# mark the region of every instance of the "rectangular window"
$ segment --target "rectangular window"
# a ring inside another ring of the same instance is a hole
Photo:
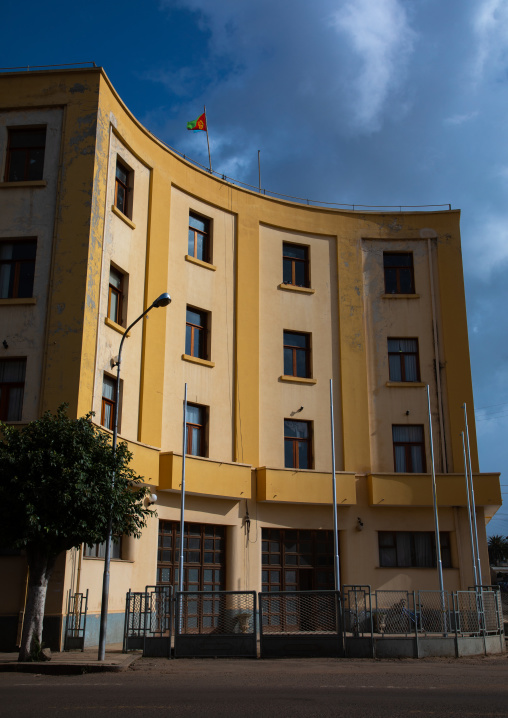
[[[311,422],[286,419],[284,421],[284,442],[285,464],[285,468],[308,469],[312,468],[312,437]]]
[[[420,378],[418,348],[418,339],[394,339],[388,338],[389,377],[390,381],[399,382],[419,382]]]
[[[210,219],[201,216],[194,213],[190,212],[189,217],[188,244],[188,255],[204,262],[211,262],[211,238],[210,227],[211,223]]]
[[[11,182],[24,181],[33,181],[43,179],[44,160],[46,137],[46,127],[42,128],[9,128],[5,177],[5,181]]]
[[[310,287],[309,262],[309,248],[305,246],[301,245],[287,243],[283,243],[283,283],[296,286],[305,287]]]
[[[412,473],[426,473],[426,463],[423,426],[419,425],[393,425],[392,430],[394,453],[395,472]]]
[[[111,266],[110,271],[108,297],[108,311],[107,315],[109,319],[120,325],[122,324],[123,284],[124,275],[118,270]]]
[[[195,456],[206,456],[206,439],[207,407],[194,404],[187,404],[187,411],[186,425],[187,437],[187,454]]]
[[[185,352],[187,355],[203,359],[208,359],[207,335],[208,333],[208,313],[191,307],[187,307],[186,318],[186,337]]]
[[[114,423],[115,397],[116,380],[104,374],[103,380],[102,401],[101,425],[113,431]]]
[[[0,241],[0,298],[25,298],[33,296],[33,289],[37,243],[35,239],[30,240]]]
[[[84,545],[84,556],[87,557],[104,558],[106,551],[106,541],[90,545]],[[113,536],[113,539],[111,549],[111,559],[122,559],[122,536]]]
[[[435,539],[435,532],[424,532],[381,531],[378,533],[379,555],[380,567],[402,567],[407,568],[411,567],[432,568],[437,566]],[[452,564],[451,560],[450,537],[449,532],[440,532],[441,552],[442,564],[444,568],[451,568]]]
[[[26,358],[19,358],[15,359],[0,359],[0,420],[5,421],[21,421],[22,417],[23,401],[26,369]]]
[[[310,334],[284,331],[284,375],[298,377],[311,378],[310,361]]]
[[[413,260],[413,253],[400,253],[384,252],[383,255],[385,286],[385,294],[415,294]]]
[[[269,528],[262,528],[262,590],[267,592],[280,591],[329,590],[334,589],[334,550],[333,531],[326,530],[279,529]]]
[[[115,182],[115,201],[114,203],[118,210],[131,219],[132,219],[132,197],[128,195],[132,195],[133,176],[133,172],[125,165],[121,161],[117,159]]]
[[[183,558],[184,568],[183,585],[184,591],[219,591],[225,589],[226,551],[226,532],[224,526],[205,524],[186,523],[184,525],[184,554]],[[179,572],[180,537],[180,522],[174,521],[159,520],[159,528],[157,566],[157,584],[178,586]],[[217,624],[213,622],[208,622],[208,627],[212,630]],[[186,614],[183,621],[190,620],[190,615]],[[206,617],[202,615],[203,624],[207,623]]]

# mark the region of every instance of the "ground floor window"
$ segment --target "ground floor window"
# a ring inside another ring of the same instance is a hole
[[[101,558],[105,558],[106,548],[106,541],[90,545],[84,545],[84,557]],[[122,559],[122,536],[113,536],[111,548],[110,558],[115,559]]]
[[[380,567],[425,567],[432,568],[437,566],[435,536],[434,532],[410,532],[380,531],[378,534]],[[449,532],[440,532],[442,564],[444,568],[451,568],[452,564],[451,560],[450,537]]]
[[[262,528],[262,591],[271,591],[333,590],[335,586],[334,571],[334,549],[333,532],[322,530],[278,529]]]
[[[183,585],[184,591],[217,591],[225,589],[225,527],[217,525],[184,523],[184,570]],[[175,521],[169,521],[159,520],[157,579],[157,585],[172,585],[177,591],[179,579],[180,523]]]

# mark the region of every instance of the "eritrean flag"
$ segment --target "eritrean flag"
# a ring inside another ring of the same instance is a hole
[[[187,130],[202,131],[206,131],[207,129],[206,117],[206,113],[201,114],[196,121],[192,121],[187,123]]]

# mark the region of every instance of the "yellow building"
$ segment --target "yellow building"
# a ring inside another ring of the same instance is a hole
[[[124,329],[164,291],[173,299],[168,309],[154,310],[132,330],[123,350],[119,435],[134,453],[133,466],[157,492],[157,512],[140,540],[123,539],[112,562],[108,640],[121,641],[126,591],[175,580],[175,545],[179,527],[184,383],[189,387],[185,584],[188,589],[279,590],[333,588],[333,532],[329,379],[333,379],[341,582],[382,588],[437,589],[426,385],[430,388],[445,589],[454,590],[473,585],[462,441],[464,402],[468,408],[483,583],[489,583],[485,525],[501,504],[499,474],[480,474],[477,455],[460,244],[459,211],[343,211],[283,201],[230,184],[196,167],[158,141],[130,114],[101,68],[3,74],[0,78],[0,209],[0,419],[23,424],[66,401],[75,417],[94,410],[96,422],[111,428],[113,365]],[[88,643],[97,643],[103,564],[101,546],[73,550],[59,560],[47,597],[47,636],[58,646],[68,592],[89,590]],[[26,567],[21,556],[2,556],[0,626],[4,646],[14,644],[24,606]]]

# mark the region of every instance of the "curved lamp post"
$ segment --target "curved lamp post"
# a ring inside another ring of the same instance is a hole
[[[112,532],[112,514],[110,510],[108,522],[108,535],[106,540],[103,581],[100,626],[98,660],[104,662],[105,656],[106,635],[109,591],[110,563]],[[132,327],[142,319],[153,308],[165,307],[169,305],[171,301],[171,296],[167,293],[163,293],[133,322],[126,329],[123,334],[120,344],[118,357],[116,362],[117,372],[115,392],[114,419],[112,449],[114,456],[116,452],[118,429],[119,397],[120,381],[120,370],[122,350],[124,341]],[[113,486],[115,479],[115,475],[113,472],[112,481]]]

